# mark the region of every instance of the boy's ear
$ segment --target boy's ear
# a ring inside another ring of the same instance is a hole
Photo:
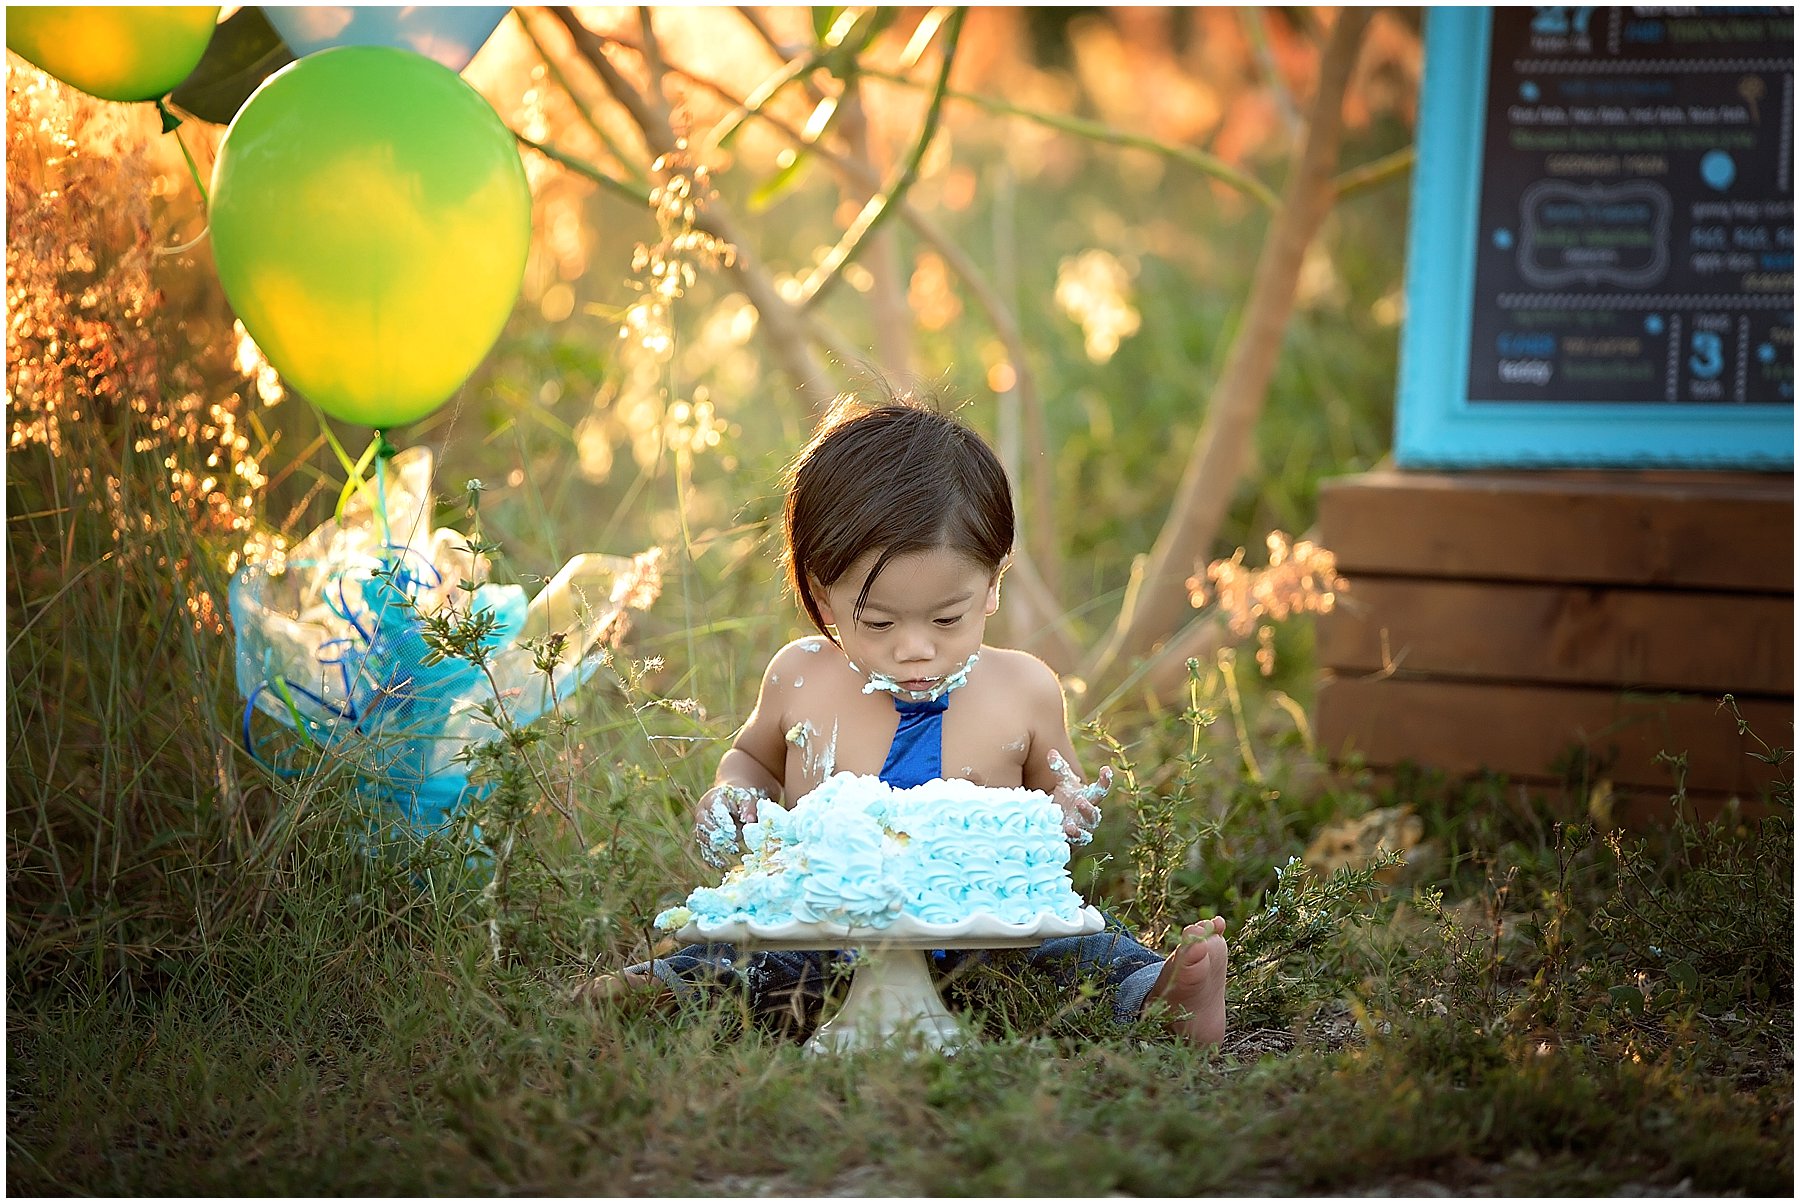
[[[1005,575],[1014,563],[1014,557],[1009,552],[995,570],[992,577],[984,609],[985,614],[990,617],[998,611],[1000,586]]]
[[[809,577],[807,587],[824,625],[828,627],[836,626],[837,622],[828,598],[827,591],[813,578]]]

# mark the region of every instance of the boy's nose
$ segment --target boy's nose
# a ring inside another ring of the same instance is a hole
[[[906,663],[930,661],[934,654],[934,647],[929,639],[920,634],[909,634],[903,638],[896,650],[896,655],[899,660]]]

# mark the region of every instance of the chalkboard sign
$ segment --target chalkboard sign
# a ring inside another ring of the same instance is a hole
[[[1395,459],[1404,467],[1661,466],[1791,468],[1793,462],[1793,21],[1791,8],[1538,7],[1429,9],[1411,223]]]

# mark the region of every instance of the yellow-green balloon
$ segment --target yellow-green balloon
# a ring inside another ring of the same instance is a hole
[[[216,269],[236,315],[286,381],[334,417],[383,429],[414,421],[442,405],[473,372],[498,338],[520,290],[530,237],[531,196],[513,136],[486,100],[454,72],[413,52],[386,47],[350,46],[310,54],[269,77],[236,115],[218,152],[210,199],[210,233]]]
[[[5,12],[6,46],[34,65],[92,96],[115,101],[149,101],[166,95],[191,74],[205,52],[215,28],[220,6],[117,7],[95,6],[8,6]]]

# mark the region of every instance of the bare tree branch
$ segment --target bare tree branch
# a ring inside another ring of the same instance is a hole
[[[794,388],[815,415],[826,411],[834,391],[830,374],[813,354],[812,343],[825,341],[796,308],[783,298],[758,261],[751,255],[728,205],[716,198],[696,215],[697,224],[735,249],[727,270],[758,312],[770,349]],[[570,35],[575,48],[640,128],[649,147],[658,157],[677,153],[682,147],[664,105],[639,94],[609,61],[599,38],[564,5],[551,9]]]
[[[626,172],[631,173],[631,182],[642,189],[646,182],[646,176],[641,165],[618,144],[617,139],[594,117],[589,105],[583,103],[555,56],[551,55],[534,28],[527,9],[521,8],[516,11],[520,27],[552,79],[570,99],[579,117]]]
[[[1416,158],[1415,148],[1410,145],[1370,162],[1342,172],[1333,182],[1333,189],[1337,200],[1341,201],[1355,194],[1372,189],[1402,176],[1412,168]]]
[[[645,187],[616,179],[594,164],[550,144],[537,142],[516,131],[511,131],[518,144],[534,150],[562,166],[614,192],[623,198],[648,208],[650,203],[648,191]]]
[[[871,325],[878,364],[892,372],[908,373],[912,364],[911,341],[912,318],[907,305],[905,272],[899,245],[890,229],[872,233],[865,257],[873,282],[869,295]],[[845,194],[859,205],[867,205],[874,197],[881,176],[861,86],[852,78],[847,84],[838,106],[839,130],[849,151],[849,158],[865,170],[861,173],[840,173],[845,176]]]
[[[813,307],[841,277],[843,269],[853,261],[864,241],[888,218],[916,180],[920,167],[940,125],[949,76],[955,60],[960,32],[967,9],[959,6],[944,24],[942,61],[920,131],[897,179],[869,201],[802,285],[802,308]]]
[[[1091,660],[1085,677],[1099,696],[1110,692],[1130,673],[1133,660],[1146,656],[1181,627],[1190,612],[1184,583],[1216,538],[1247,460],[1284,336],[1305,254],[1335,197],[1332,179],[1342,133],[1342,103],[1372,11],[1345,7],[1338,14],[1321,62],[1320,78],[1302,147],[1267,233],[1246,306],[1169,515],[1108,639]]]
[[[1145,151],[1167,160],[1185,165],[1249,196],[1268,209],[1274,209],[1279,203],[1278,195],[1259,179],[1198,148],[1164,142],[1148,135],[1121,130],[1095,121],[1026,108],[990,96],[949,90],[946,99],[970,104],[987,112],[1020,118],[1097,143]],[[906,76],[866,67],[863,73],[888,82],[917,87],[918,82]]]
[[[1275,61],[1268,37],[1266,23],[1270,18],[1268,10],[1261,6],[1242,8],[1238,10],[1242,27],[1251,45],[1253,59],[1276,103],[1277,110],[1290,138],[1298,139],[1302,130],[1302,117],[1294,96]]]
[[[798,52],[798,48],[788,46],[778,41],[772,29],[759,11],[754,6],[734,6],[734,10],[759,36],[770,50],[780,59],[786,60]],[[820,98],[815,94],[812,99],[816,101]]]

